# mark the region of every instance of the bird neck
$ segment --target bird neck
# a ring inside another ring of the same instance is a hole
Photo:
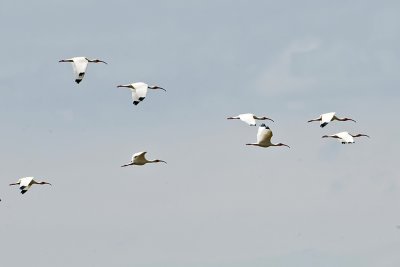
[[[245,145],[256,146],[262,146],[260,144],[256,143],[249,143]]]

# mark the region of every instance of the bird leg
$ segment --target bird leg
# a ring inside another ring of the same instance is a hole
[[[125,167],[133,165],[132,161],[131,163],[126,164],[121,166],[121,167]]]
[[[307,122],[321,121],[321,117],[320,117],[316,119],[312,119]]]

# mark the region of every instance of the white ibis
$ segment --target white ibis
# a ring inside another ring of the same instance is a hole
[[[88,63],[103,63],[107,64],[106,62],[98,59],[92,59],[94,60],[89,59],[86,57],[72,57],[74,58],[60,60],[59,62],[68,62],[72,63],[74,73],[76,77],[75,82],[79,84],[82,80],[85,74]]]
[[[264,116],[262,117],[255,116],[255,115],[250,113],[247,113],[243,114],[239,114],[238,116],[230,117],[226,118],[229,120],[234,119],[239,119],[244,122],[251,126],[256,126],[256,120],[269,120],[273,121],[272,119]]]
[[[165,89],[156,85],[152,86],[149,86],[148,84],[141,82],[137,82],[135,83],[124,85],[119,85],[116,87],[121,87],[130,88],[132,92],[132,96],[133,102],[134,105],[138,105],[139,103],[145,99],[148,89],[150,89],[157,90],[157,89],[166,91]]]
[[[11,183],[10,186],[17,185],[19,185],[19,189],[21,190],[21,194],[23,194],[27,192],[32,185],[37,184],[42,185],[46,184],[51,185],[50,183],[42,181],[42,182],[35,181],[34,178],[35,177],[23,177],[25,178],[21,178],[15,183]]]
[[[145,158],[145,154],[148,152],[143,151],[141,152],[140,152],[133,154],[132,158],[130,163],[120,166],[123,167],[134,165],[144,165],[147,163],[156,163],[160,162],[167,163],[167,162],[158,159],[154,160],[148,160]]]
[[[335,112],[329,112],[331,113],[326,113],[319,116],[318,118],[310,120],[307,122],[320,121],[320,126],[321,128],[325,127],[330,121],[338,120],[336,121],[351,121],[356,122],[356,121],[350,118],[338,118],[335,114]]]
[[[364,136],[369,138],[371,136],[369,136],[365,134],[359,134],[353,135],[347,132],[341,132],[336,134],[330,135],[325,135],[321,137],[324,138],[328,138],[328,137],[340,139],[340,140],[342,144],[346,144],[355,143],[354,138],[359,137],[360,137]]]
[[[285,146],[291,148],[287,145],[282,143],[274,144],[271,143],[271,139],[273,135],[273,134],[269,127],[262,123],[258,129],[257,138],[257,143],[250,143],[245,145],[249,145],[262,147],[279,146]]]

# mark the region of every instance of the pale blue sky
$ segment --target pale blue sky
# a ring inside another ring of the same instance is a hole
[[[273,266],[284,267],[396,267],[400,265],[400,231],[396,227],[400,222],[400,180],[398,158],[400,128],[397,123],[400,103],[400,17],[400,3],[396,1],[112,1],[4,1],[0,3],[1,42],[0,93],[1,148],[2,175],[0,189],[0,245],[1,265],[9,267],[25,266],[58,267],[70,266],[217,267]],[[290,144],[291,148],[260,149],[243,145],[255,141],[257,129],[236,121],[226,121],[226,117],[247,112],[268,116],[274,119],[269,125],[274,132],[274,141]],[[141,81],[162,86],[167,92],[151,91],[143,103],[133,107],[129,90],[117,88],[117,84]],[[110,65],[91,64],[82,83],[75,84],[71,66],[57,61],[75,56],[105,59]],[[36,186],[23,196],[8,184],[24,176],[34,176],[52,183],[54,187]],[[165,159],[168,163],[140,167],[120,168],[134,152],[147,150],[149,158]],[[307,120],[329,111],[353,118],[358,122],[331,123],[322,130],[317,124],[306,124]],[[345,131],[370,134],[371,138],[358,139],[354,145],[342,145],[333,140],[320,139],[322,135]]]

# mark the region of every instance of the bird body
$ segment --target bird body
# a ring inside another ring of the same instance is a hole
[[[61,60],[58,62],[69,62],[72,64],[74,73],[75,75],[75,82],[79,84],[82,80],[86,72],[87,66],[89,62],[92,63],[97,63],[101,62],[107,64],[107,63],[98,59],[91,60],[86,57],[73,57],[73,58]]]
[[[144,165],[148,163],[153,163],[162,162],[166,163],[165,161],[157,159],[155,160],[148,160],[145,158],[145,154],[148,152],[143,151],[141,152],[140,152],[133,154],[132,159],[131,157],[131,162],[127,164],[120,166],[123,167],[134,165],[140,165],[138,166]]]
[[[256,126],[256,120],[269,120],[273,121],[273,120],[264,116],[262,117],[258,117],[251,113],[247,113],[243,114],[239,114],[238,116],[230,117],[226,118],[229,119],[239,119],[244,122],[251,126]]]
[[[351,121],[356,122],[356,121],[350,118],[341,118],[337,117],[335,112],[328,112],[330,113],[325,113],[320,115],[318,118],[310,120],[307,122],[320,121],[320,126],[321,128],[325,127],[328,123],[335,120],[340,121],[346,121],[350,120]]]
[[[15,183],[10,184],[10,186],[15,185],[19,185],[19,189],[21,190],[21,194],[23,194],[27,192],[31,187],[31,186],[35,184],[39,184],[44,185],[42,184],[47,184],[51,185],[50,183],[44,182],[36,182],[38,181],[34,180],[34,177],[23,177],[25,178],[21,178]]]
[[[273,134],[269,127],[262,123],[258,129],[257,136],[257,143],[250,143],[245,145],[249,145],[262,147],[279,146],[285,146],[291,148],[287,145],[282,143],[274,144],[271,141]]]
[[[363,136],[370,137],[367,135],[363,134],[359,134],[353,135],[345,131],[346,132],[342,132],[331,135],[325,135],[321,137],[324,138],[328,138],[328,137],[340,139],[338,140],[343,144],[348,144],[355,143],[354,138]]]
[[[146,98],[147,93],[148,89],[158,89],[166,91],[164,88],[157,86],[149,86],[148,84],[141,82],[137,82],[133,83],[125,85],[119,85],[116,87],[121,87],[130,88],[130,89],[132,93],[133,104],[136,105],[137,105]]]

